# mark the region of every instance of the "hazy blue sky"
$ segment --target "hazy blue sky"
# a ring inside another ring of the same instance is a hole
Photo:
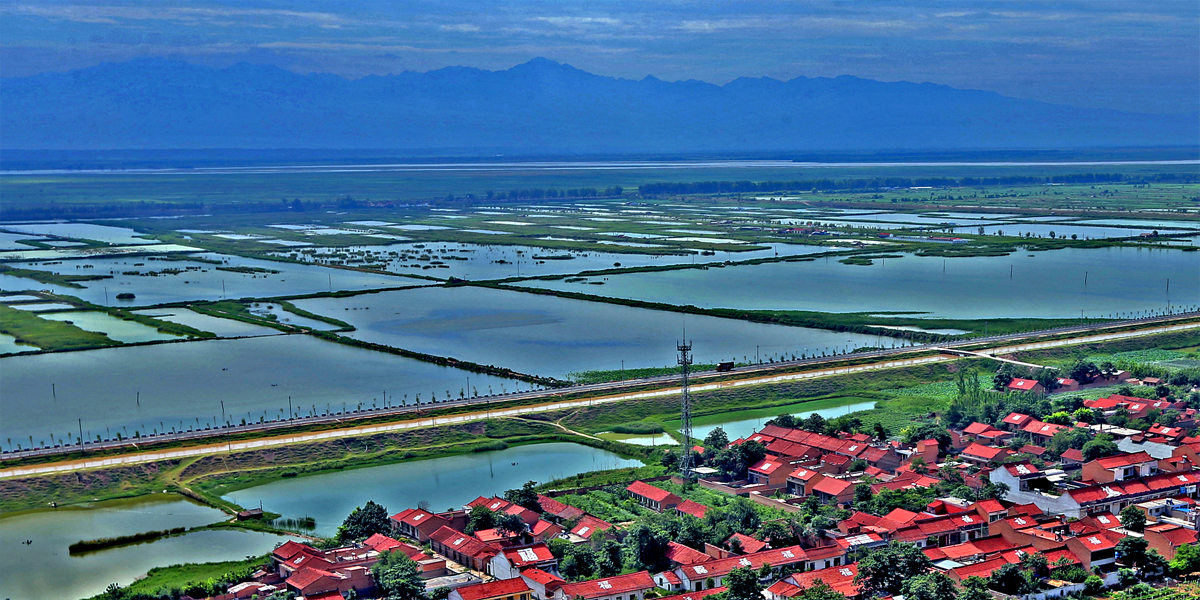
[[[1200,102],[1200,1],[1092,0],[1077,2],[965,1],[961,2],[821,1],[714,2],[710,1],[433,1],[429,0],[246,2],[156,0],[152,2],[0,1],[0,75],[19,76],[147,56],[169,56],[220,67],[240,61],[275,64],[299,72],[329,72],[349,77],[461,65],[497,70],[541,56],[600,74],[629,78],[696,79],[721,84],[740,76],[781,78],[851,75],[882,80],[927,81],[1058,103],[1151,112],[1196,111]]]

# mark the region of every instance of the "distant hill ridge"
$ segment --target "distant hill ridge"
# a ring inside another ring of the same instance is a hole
[[[460,67],[347,80],[331,74],[298,74],[277,67],[241,64],[220,70],[172,60],[151,58],[0,81],[0,144],[7,149],[290,148],[485,149],[490,152],[672,152],[1136,147],[1200,145],[1200,114],[1152,115],[1062,106],[927,83],[882,82],[852,77],[791,79],[741,78],[721,86],[697,81],[668,82],[649,76],[637,81],[596,75],[540,57],[502,72]]]

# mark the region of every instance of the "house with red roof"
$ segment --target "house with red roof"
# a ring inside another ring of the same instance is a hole
[[[681,515],[689,515],[699,519],[703,519],[707,513],[709,507],[688,499],[680,503],[674,510]]]
[[[809,568],[818,561],[836,561],[839,566],[844,558],[841,547],[835,547],[806,550],[797,545],[785,548],[768,550],[755,553],[718,559],[712,561],[678,567],[674,571],[685,589],[695,591],[722,586],[724,579],[733,569],[745,567],[757,570],[764,565],[770,565],[774,573],[778,573]],[[713,581],[711,586],[707,584],[709,580]]]
[[[807,589],[815,585],[818,580],[826,584],[834,591],[852,600],[862,597],[862,592],[854,580],[857,575],[857,566],[854,562],[848,565],[798,573],[794,573],[783,579],[773,584],[763,592],[767,600],[790,600],[802,594]]]
[[[681,594],[659,597],[658,600],[700,600],[710,595],[726,591],[726,588],[722,587],[718,587],[696,592],[686,592]]]
[[[1085,461],[1082,453],[1080,449],[1071,448],[1063,452],[1060,456],[1060,462],[1064,468],[1080,467]]]
[[[1037,394],[1045,394],[1046,390],[1040,383],[1034,380],[1019,378],[1013,378],[1006,386],[1006,392],[1031,392]]]
[[[518,577],[524,569],[535,568],[553,574],[558,574],[558,560],[553,555],[546,544],[541,543],[525,546],[505,549],[493,556],[490,562],[490,574],[497,579],[508,579]]]
[[[1079,559],[1082,566],[1088,570],[1098,569],[1107,570],[1115,569],[1117,543],[1124,535],[1111,531],[1102,531],[1094,534],[1077,537],[1071,537],[1066,540],[1067,548]]]
[[[582,598],[584,600],[643,600],[647,592],[655,588],[655,582],[647,571],[641,571],[633,573],[575,583],[568,583],[559,588],[557,595],[558,600],[573,600]]]
[[[1056,392],[1060,392],[1077,391],[1080,387],[1081,384],[1076,380],[1071,378],[1056,378],[1057,385]]]
[[[975,502],[971,506],[980,516],[984,518],[990,523],[1003,519],[1008,517],[1008,509],[1001,501],[994,499],[986,499]]]
[[[665,555],[672,567],[676,567],[686,565],[711,561],[713,557],[692,548],[676,542],[670,541]]]
[[[590,540],[598,534],[603,535],[607,531],[613,527],[612,524],[590,515],[585,514],[570,531],[570,533],[584,540]]]
[[[430,536],[429,541],[432,549],[439,554],[467,568],[489,574],[491,559],[500,553],[500,548],[485,542],[473,536],[446,527],[442,527]]]
[[[535,542],[547,542],[558,537],[564,530],[562,526],[539,518],[530,528],[530,534]]]
[[[962,436],[965,440],[976,441],[984,445],[993,445],[999,443],[1004,443],[1013,437],[1012,433],[1007,431],[1001,430],[987,424],[975,422],[963,429]]]
[[[585,514],[583,510],[578,508],[561,502],[553,498],[539,494],[538,500],[543,512],[543,517],[560,524],[564,522],[580,518]]]
[[[641,481],[635,481],[626,488],[636,502],[645,507],[660,513],[677,507],[682,501],[681,497]]]
[[[1004,429],[1011,431],[1019,431],[1028,423],[1034,419],[1031,416],[1014,412],[1006,416],[1001,422]]]
[[[532,590],[522,576],[517,578],[498,580],[459,587],[450,592],[447,600],[532,600]]]
[[[946,574],[951,580],[960,585],[970,577],[980,577],[986,579],[990,577],[991,573],[1002,566],[1011,563],[1003,556],[997,556],[986,560],[950,569]]]
[[[1055,434],[1065,430],[1071,429],[1071,427],[1063,425],[1047,423],[1035,420],[1031,420],[1020,430],[1030,435],[1034,443],[1044,445],[1048,444]]]
[[[1158,460],[1143,451],[1135,453],[1126,453],[1100,458],[1083,464],[1081,476],[1083,480],[1099,483],[1106,483],[1152,476],[1159,473]]]
[[[748,479],[751,484],[765,485],[770,489],[779,489],[785,487],[788,476],[792,470],[790,462],[772,457],[767,457],[750,467],[748,471]]]
[[[299,595],[311,598],[322,594],[335,593],[339,597],[344,593],[353,590],[357,593],[368,593],[376,588],[368,567],[360,566],[348,567],[335,570],[328,570],[305,566],[299,569],[288,578],[285,583],[288,589]]]
[[[853,502],[854,497],[855,485],[852,481],[840,479],[836,479],[832,477],[826,477],[812,487],[813,494],[824,503],[845,505]]]
[[[959,458],[967,462],[981,466],[985,466],[1003,461],[1012,452],[1005,448],[997,448],[983,445],[976,443],[972,443],[960,453]]]
[[[1168,560],[1172,560],[1177,549],[1184,544],[1196,544],[1198,539],[1196,530],[1186,528],[1174,523],[1156,523],[1145,527],[1144,538],[1147,542],[1149,549],[1153,549]]]
[[[521,576],[532,591],[532,597],[536,600],[551,600],[557,596],[557,590],[567,583],[564,579],[555,574],[546,572],[536,568],[529,568],[521,572]]]
[[[801,466],[793,470],[789,475],[786,482],[786,491],[790,494],[803,497],[811,494],[811,487],[821,480],[825,478],[825,475],[810,467]]]
[[[409,508],[390,517],[394,535],[402,535],[421,543],[428,541],[431,535],[442,527],[451,525],[449,521],[439,516],[419,508]]]
[[[724,541],[723,545],[735,554],[751,554],[763,551],[769,548],[768,543],[739,532],[735,532]]]

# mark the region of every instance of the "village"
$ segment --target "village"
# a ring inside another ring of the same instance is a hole
[[[1007,377],[1001,368],[994,390],[975,390],[960,381],[961,396],[937,425],[916,426],[894,437],[884,430],[860,431],[853,419],[777,417],[744,439],[728,440],[719,428],[690,449],[691,477],[668,475],[616,485],[537,491],[535,483],[439,512],[425,504],[391,513],[374,501],[354,511],[331,540],[283,543],[250,579],[230,586],[213,600],[300,598],[322,600],[374,597],[439,600],[700,600],[827,600],[881,598],[932,600],[1007,598],[1031,600],[1123,592],[1128,597],[1192,579],[1200,572],[1198,493],[1200,437],[1195,430],[1200,391],[1191,381],[1179,386],[1113,369],[1052,381]],[[1116,384],[1126,393],[1086,400],[1053,398],[1046,392]],[[674,469],[682,457],[669,452],[663,462]]]

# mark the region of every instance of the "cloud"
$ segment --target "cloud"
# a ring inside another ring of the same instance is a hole
[[[451,32],[470,33],[480,32],[481,28],[477,25],[463,23],[465,24],[444,24],[439,26],[439,30]]]

